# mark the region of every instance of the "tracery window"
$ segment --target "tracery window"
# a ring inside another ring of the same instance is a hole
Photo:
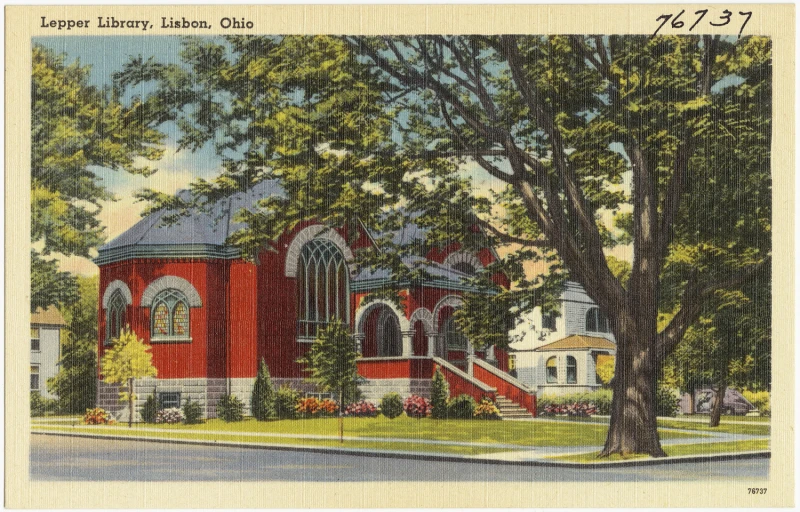
[[[189,319],[190,321],[188,303],[185,295],[176,289],[168,289],[159,293],[153,300],[151,308],[151,340],[168,339],[186,339],[190,338]]]
[[[111,343],[113,339],[118,338],[126,323],[126,313],[127,303],[121,291],[117,289],[112,295],[108,303],[106,315],[106,344]]]
[[[607,317],[602,313],[598,307],[591,307],[586,314],[586,331],[593,332],[610,333]]]
[[[344,256],[337,246],[328,240],[320,239],[313,239],[303,246],[298,267],[297,278],[298,312],[298,336],[303,337],[315,337],[319,329],[337,320],[347,322],[349,309],[349,274]]]

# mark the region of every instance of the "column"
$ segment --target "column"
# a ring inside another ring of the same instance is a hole
[[[428,347],[427,353],[428,357],[436,357],[437,353],[437,338],[436,334],[427,334],[426,332]]]
[[[402,357],[409,357],[413,356],[413,339],[415,331],[412,330],[408,331],[402,331]]]
[[[360,355],[363,355],[363,346],[365,339],[366,335],[362,333],[359,333],[354,335],[355,343],[355,348],[356,352]]]

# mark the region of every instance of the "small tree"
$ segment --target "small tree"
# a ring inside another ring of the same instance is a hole
[[[261,422],[275,417],[274,392],[268,367],[262,357],[253,390],[251,396],[251,412],[253,417]]]
[[[358,375],[356,362],[357,354],[354,341],[347,329],[342,323],[337,322],[330,325],[320,331],[316,339],[304,357],[297,361],[307,366],[306,370],[311,374],[308,380],[314,382],[325,391],[329,391],[338,394],[339,405],[338,409],[340,442],[343,442],[343,404],[357,393],[357,385],[360,379]]]
[[[449,385],[440,369],[437,366],[437,368],[433,375],[431,393],[431,407],[432,405],[431,417],[437,419],[447,418],[447,403],[449,396]]]
[[[127,401],[129,406],[129,428],[132,427],[135,395],[133,387],[135,378],[157,376],[157,371],[153,364],[149,346],[144,343],[130,328],[126,327],[103,356],[101,365],[105,383],[126,385],[126,391],[120,390],[120,401]]]

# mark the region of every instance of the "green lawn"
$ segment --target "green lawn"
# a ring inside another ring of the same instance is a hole
[[[721,421],[723,422],[730,421],[764,423],[769,423],[771,418],[768,416],[748,416],[726,415],[721,415]],[[678,415],[675,419],[700,419],[708,422],[708,415]]]
[[[769,450],[769,440],[765,439],[761,440],[735,441],[730,442],[686,444],[665,446],[664,450],[669,456],[704,455],[737,452],[760,451]],[[582,463],[603,462],[649,458],[649,455],[639,454],[624,456],[617,454],[604,458],[599,458],[595,452],[581,454],[551,457],[550,460],[554,460],[566,462],[578,462]]]
[[[703,419],[703,416],[683,416],[672,419],[658,419],[658,425],[662,428],[671,428],[704,432],[718,432],[739,434],[760,435],[770,435],[770,429],[769,418],[764,419],[752,417],[748,420],[760,420],[758,421],[747,421],[741,422],[748,424],[731,423],[725,421],[738,421],[745,417],[737,416],[724,416],[719,426],[713,428],[708,426],[706,417],[704,422],[688,421],[684,421],[687,419]],[[577,422],[581,422],[591,424],[608,424],[608,418],[599,418],[595,417],[583,418],[553,417],[547,417],[550,419]],[[667,432],[663,432],[661,438],[666,439],[664,435]]]
[[[346,418],[344,424],[345,436],[364,438],[392,438],[518,445],[522,447],[535,446],[603,445],[608,427],[602,424],[583,423],[490,421],[486,420],[450,420],[412,419],[404,416],[391,420],[382,417],[374,418]],[[142,428],[161,428],[172,430],[177,434],[194,430],[209,430],[226,432],[226,436],[240,440],[249,433],[263,433],[338,436],[338,420],[334,418],[325,419],[287,420],[259,422],[249,418],[241,422],[228,423],[215,419],[199,425],[136,425],[130,430],[124,423],[110,427],[53,425],[35,424],[33,428],[62,428],[66,430],[118,433],[127,432],[139,435],[153,435]],[[666,431],[661,434],[662,439],[693,437],[695,435]],[[257,441],[272,443],[276,438],[285,443],[298,442],[290,438],[256,437]]]

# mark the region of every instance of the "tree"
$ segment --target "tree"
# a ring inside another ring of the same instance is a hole
[[[53,304],[67,304],[78,298],[77,282],[67,273],[58,271],[57,260],[48,257],[55,254],[90,257],[90,250],[102,243],[104,229],[99,220],[100,202],[113,199],[94,167],[147,175],[155,171],[141,162],[162,157],[164,135],[152,127],[156,121],[155,112],[146,110],[142,102],[135,98],[130,105],[123,105],[118,89],[101,90],[88,84],[90,69],[77,63],[67,64],[65,58],[39,45],[34,45],[32,52],[31,141],[31,241],[34,247],[31,252],[32,290],[31,311]]]
[[[251,412],[254,418],[261,421],[267,420],[275,417],[274,393],[268,367],[262,358],[259,368],[253,390],[251,396]]]
[[[357,372],[356,360],[358,356],[355,346],[355,341],[345,326],[340,323],[334,323],[321,330],[305,356],[298,361],[306,365],[306,369],[310,374],[309,380],[316,383],[322,390],[334,392],[338,399],[338,411],[340,440],[343,444],[343,412],[345,403],[355,398],[358,391],[357,386],[360,378]]]
[[[67,325],[65,335],[66,342],[62,343],[59,370],[56,376],[48,380],[47,385],[50,392],[58,396],[59,409],[64,412],[73,413],[80,413],[93,406],[96,397],[97,379],[97,354],[96,350],[97,336],[97,313],[98,277],[74,276],[78,287],[79,300],[65,305],[62,311]]]
[[[332,227],[350,226],[355,218],[385,234],[410,221],[427,231],[426,241],[397,247],[387,238],[378,241],[386,249],[363,260],[392,269],[400,283],[424,275],[401,264],[401,258],[435,248],[504,245],[512,254],[475,278],[491,290],[491,274],[504,270],[513,280],[512,290],[494,295],[503,312],[534,307],[568,277],[579,282],[608,318],[617,343],[612,414],[603,455],[638,452],[663,457],[655,417],[656,378],[665,360],[716,294],[735,289],[768,266],[770,250],[770,173],[771,59],[769,38],[702,36],[502,36],[322,37],[232,37],[220,40],[188,40],[182,67],[137,59],[117,78],[124,87],[155,79],[161,87],[147,102],[166,107],[184,128],[183,148],[194,149],[212,141],[227,161],[218,179],[195,182],[193,205],[230,194],[265,179],[279,179],[286,195],[262,200],[258,211],[242,211],[238,217],[250,227],[234,234],[229,241],[252,255],[302,220],[313,218]],[[484,300],[485,307],[473,326],[501,344],[507,319]],[[623,273],[607,253],[624,246],[633,257]],[[185,207],[187,202],[150,193],[156,207]],[[532,278],[524,269],[532,262],[542,262],[548,271]],[[659,328],[659,313],[670,318]]]
[[[136,398],[134,391],[134,379],[145,377],[153,377],[157,376],[157,370],[152,363],[151,347],[145,344],[133,331],[126,327],[120,334],[119,338],[114,340],[112,346],[105,351],[101,361],[101,365],[104,381],[110,384],[121,384],[126,386],[126,391],[120,390],[120,401],[127,401],[129,406],[128,427],[132,427],[134,412],[134,402]]]
[[[432,380],[431,395],[431,414],[432,418],[438,419],[447,418],[447,404],[449,397],[449,386],[440,369],[437,367]]]

